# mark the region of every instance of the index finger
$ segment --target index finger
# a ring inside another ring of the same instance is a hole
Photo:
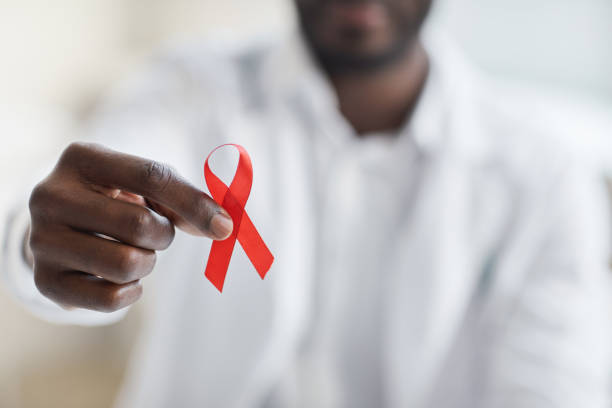
[[[188,182],[168,165],[152,160],[115,151],[96,144],[84,144],[78,143],[70,146],[66,154],[73,160],[80,175],[91,183],[124,190],[140,195],[169,208],[178,214],[203,233],[214,239],[225,239],[231,234],[233,226],[230,216],[208,195]]]

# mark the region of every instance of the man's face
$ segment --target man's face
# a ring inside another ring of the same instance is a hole
[[[302,30],[313,51],[326,70],[333,72],[346,72],[371,70],[383,67],[398,58],[415,39],[429,9],[432,0],[295,0]]]

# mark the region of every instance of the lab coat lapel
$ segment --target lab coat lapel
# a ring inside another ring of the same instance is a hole
[[[386,370],[389,374],[388,383],[389,406],[406,407],[421,407],[427,400],[454,339],[463,321],[478,282],[480,251],[470,225],[475,196],[471,175],[486,148],[475,114],[470,110],[474,105],[474,87],[463,61],[445,53],[449,50],[439,38],[427,39],[432,63],[430,77],[420,103],[415,112],[410,129],[422,152],[419,181],[414,194],[415,202],[397,232],[397,243],[391,255],[391,278],[388,282],[387,324],[385,336]]]

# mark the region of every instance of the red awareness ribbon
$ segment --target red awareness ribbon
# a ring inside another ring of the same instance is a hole
[[[235,144],[225,144],[215,148],[206,159],[204,167],[204,174],[207,185],[213,199],[227,211],[233,220],[233,230],[230,236],[222,241],[213,241],[205,271],[205,275],[208,279],[221,293],[236,240],[240,243],[246,254],[262,279],[264,279],[274,260],[273,256],[256,229],[245,210],[245,206],[251,190],[253,175],[252,162],[246,150],[242,146]],[[239,152],[239,160],[235,175],[229,187],[212,172],[208,162],[213,153],[224,146],[234,146]]]

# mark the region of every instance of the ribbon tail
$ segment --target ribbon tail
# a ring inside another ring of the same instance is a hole
[[[257,271],[262,280],[264,279],[274,260],[274,257],[259,234],[246,212],[243,212],[241,223],[237,238],[249,259]]]
[[[235,237],[231,237],[223,241],[213,241],[213,242],[205,270],[205,277],[221,292],[222,292],[226,276],[233,250],[235,243]]]

